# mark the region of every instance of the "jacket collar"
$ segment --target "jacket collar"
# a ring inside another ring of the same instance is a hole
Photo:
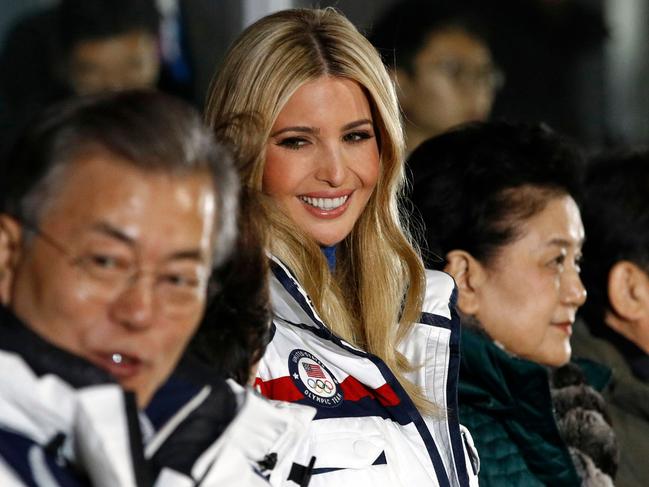
[[[554,421],[550,413],[552,406],[547,368],[533,362],[512,356],[494,344],[492,340],[480,331],[465,328],[462,332],[462,347],[459,389],[459,403],[464,402],[478,409],[487,410],[491,415],[518,416],[525,415],[526,419],[532,421]]]
[[[17,353],[29,365],[36,375],[43,375],[49,373],[59,376],[69,384],[77,388],[86,386],[112,383],[116,383],[109,374],[82,358],[66,351],[48,342],[30,329],[7,308],[0,306],[0,333],[2,340],[0,344],[0,350]]]

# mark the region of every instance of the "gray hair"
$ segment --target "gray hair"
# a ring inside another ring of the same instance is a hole
[[[197,111],[182,101],[155,91],[135,91],[108,94],[65,101],[48,110],[25,131],[9,155],[2,184],[1,211],[14,216],[20,220],[36,224],[57,193],[69,165],[85,152],[93,151],[110,153],[142,170],[161,171],[181,175],[204,171],[211,175],[216,197],[215,242],[213,268],[221,266],[231,254],[236,240],[239,184],[232,156],[224,146],[216,142],[212,133],[203,124]]]

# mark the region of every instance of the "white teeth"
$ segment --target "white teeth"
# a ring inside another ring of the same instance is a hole
[[[123,358],[121,354],[117,353],[113,353],[111,357],[112,362],[116,364],[121,364],[123,360]]]
[[[334,198],[313,198],[305,196],[300,196],[300,199],[306,203],[314,207],[318,208],[322,210],[330,210],[335,209],[343,205],[347,200],[349,196],[345,196]]]

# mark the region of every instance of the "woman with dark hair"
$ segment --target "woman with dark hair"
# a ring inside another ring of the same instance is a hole
[[[615,442],[602,407],[601,397],[584,382],[580,368],[559,369],[549,377],[547,368],[561,367],[570,361],[570,337],[577,309],[584,303],[587,294],[578,275],[584,232],[577,203],[579,153],[546,127],[502,123],[474,123],[422,143],[408,160],[413,176],[413,203],[426,224],[427,265],[450,272],[458,286],[458,307],[464,322],[459,394],[460,419],[472,431],[481,457],[480,480],[482,486],[580,485],[580,478],[589,485],[610,485],[615,469]]]

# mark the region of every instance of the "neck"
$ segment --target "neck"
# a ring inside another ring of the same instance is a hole
[[[642,345],[642,340],[635,325],[608,312],[605,318],[605,327],[606,333],[600,338],[603,338],[613,345],[623,357],[635,376],[645,382],[649,382],[649,355],[646,347]]]

